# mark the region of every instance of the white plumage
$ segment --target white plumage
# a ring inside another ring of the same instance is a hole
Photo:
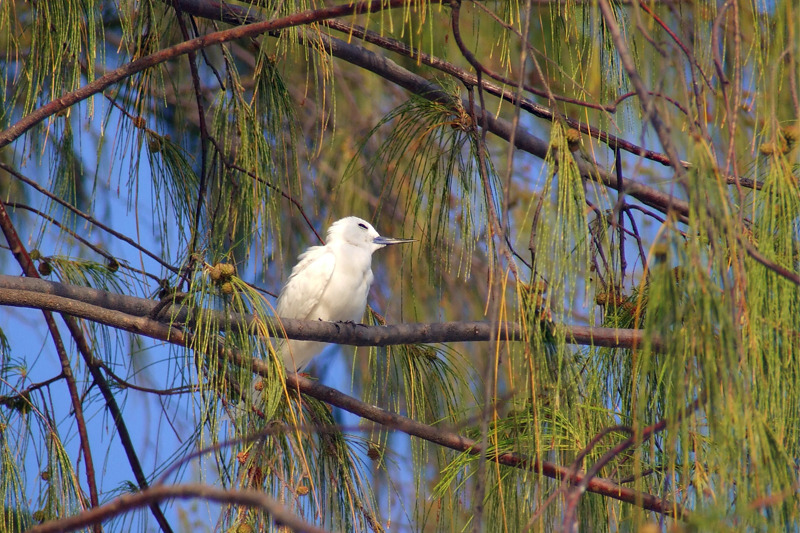
[[[327,231],[327,245],[311,247],[298,257],[298,262],[280,293],[276,308],[278,317],[295,319],[360,322],[365,311],[369,289],[373,281],[371,266],[372,253],[387,245],[409,242],[414,240],[383,238],[368,222],[353,216],[337,220]],[[290,340],[281,344],[280,351],[285,367],[291,371],[299,371],[324,348],[325,343],[312,341],[298,341]]]

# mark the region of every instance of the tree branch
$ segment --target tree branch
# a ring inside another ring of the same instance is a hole
[[[205,323],[216,323],[222,332],[229,329],[254,332],[256,325],[265,326],[271,337],[326,342],[355,346],[385,346],[405,344],[490,341],[491,335],[491,323],[486,321],[400,324],[384,326],[366,326],[358,324],[259,317],[209,310],[191,310],[181,305],[175,305],[163,311],[160,316],[170,317],[173,323],[191,323],[198,320],[201,312]],[[0,305],[54,310],[135,333],[145,333],[147,323],[139,320],[150,316],[158,301],[111,293],[95,289],[47,281],[0,275]],[[643,330],[564,325],[554,325],[551,330],[554,335],[563,337],[566,343],[602,347],[631,349],[644,346],[646,338]],[[518,341],[527,339],[526,332],[515,323],[499,323],[500,340]],[[660,347],[659,338],[651,338],[650,343],[654,350]]]
[[[737,237],[740,243],[745,249],[748,255],[753,259],[775,273],[799,286],[800,284],[800,274],[792,271],[771,260],[762,254],[750,243],[740,236]]]
[[[106,504],[64,519],[49,521],[29,529],[27,533],[57,533],[74,531],[96,524],[127,512],[166,500],[199,498],[225,504],[230,504],[261,509],[271,516],[276,526],[283,526],[297,532],[320,533],[328,533],[327,531],[303,520],[286,509],[275,500],[261,491],[249,490],[231,490],[197,484],[182,484],[169,486],[157,485],[133,494],[126,494]]]
[[[10,166],[0,160],[0,168],[8,173],[18,180],[30,186],[51,200],[61,205],[70,211],[118,239],[125,242],[154,260],[173,273],[177,273],[178,269],[174,267],[157,255],[151,252],[136,242],[125,235],[118,232],[86,213],[85,213],[46,189],[31,179],[23,175]]]
[[[485,80],[478,81],[476,76],[448,62],[420,51],[403,43],[362,27],[334,20],[324,21],[326,26],[364,40],[388,50],[419,61],[424,64],[453,76],[466,85],[482,87],[487,93],[519,106],[533,115],[544,120],[551,121],[558,117],[562,119],[570,126],[606,144],[612,149],[617,147],[628,152],[659,163],[668,166],[669,161],[666,155],[646,149],[571,117],[555,113],[549,108]]]
[[[626,439],[609,450],[589,469],[585,476],[570,493],[567,498],[567,507],[565,512],[564,527],[565,531],[574,531],[572,524],[576,519],[576,511],[579,499],[594,478],[603,467],[626,450],[636,444],[643,444],[654,435],[666,429],[669,422],[678,423],[685,418],[692,416],[704,400],[704,394],[681,412],[677,414],[674,420],[669,421],[665,418],[645,428],[641,433],[630,431],[631,435]]]
[[[91,452],[82,403],[72,369],[70,359],[53,315],[49,310],[42,310],[49,331],[54,343],[61,367],[61,374],[65,377],[78,431],[80,448],[84,457],[86,478],[89,490],[90,506],[95,507],[99,506],[99,501],[93,457]],[[30,256],[19,238],[2,200],[0,200],[0,226],[12,252],[26,275],[38,279],[39,275]],[[81,503],[86,504],[81,489],[79,485],[75,490]],[[97,525],[94,529],[95,533],[101,533],[101,528]]]
[[[209,137],[206,122],[200,78],[197,67],[195,51],[188,51],[188,59],[197,108],[200,137],[201,160],[197,202],[191,239],[188,251],[189,259],[189,264],[184,270],[184,276],[192,269],[195,262],[195,252],[199,237],[201,216],[205,200],[208,174],[207,167],[208,151],[207,142]],[[166,0],[174,9],[181,33],[185,41],[190,41],[190,36],[183,19],[183,13],[177,0]]]
[[[640,103],[646,114],[650,115],[650,121],[669,159],[670,164],[679,178],[684,177],[685,169],[682,162],[679,158],[671,139],[668,126],[664,123],[651,101],[650,94],[636,68],[635,63],[630,53],[616,21],[614,13],[607,0],[597,0],[609,33],[613,41],[621,62],[638,95]]]
[[[364,48],[323,34],[312,34],[306,33],[303,38],[310,42],[317,43],[332,55],[370,71],[415,94],[428,100],[463,109],[469,109],[469,102],[465,99],[460,99],[444,91],[442,87],[410,72],[389,59]],[[625,183],[625,193],[664,213],[672,211],[681,216],[689,216],[689,203],[650,187],[626,178]],[[517,127],[514,136],[514,146],[543,160],[549,148],[548,142],[533,135],[522,127]],[[593,162],[576,156],[576,163],[583,178],[598,182],[615,189],[620,187],[615,176]],[[486,130],[507,141],[512,138],[513,126],[511,122],[495,116],[491,113],[486,113]],[[483,121],[484,111],[476,106],[475,113],[478,120]]]
[[[294,374],[288,374],[286,378],[287,386],[315,398],[382,425],[454,450],[476,455],[481,454],[481,448],[475,441],[448,430],[427,425],[363,402],[319,383]],[[503,465],[530,470],[553,479],[566,479],[576,484],[586,482],[587,490],[615,499],[643,507],[649,510],[687,520],[688,512],[678,505],[669,503],[652,495],[621,487],[608,480],[596,477],[586,480],[584,474],[570,472],[570,468],[559,466],[551,462],[528,458],[515,453],[500,453],[488,453],[489,459]],[[253,367],[256,372],[268,375],[265,362],[258,360],[253,360]]]
[[[349,14],[358,14],[408,5],[412,0],[389,0],[384,4],[379,0],[349,5],[343,5],[317,10],[307,11],[278,19],[256,23],[206,35],[174,46],[134,61],[104,75],[96,80],[41,107],[21,119],[11,127],[0,133],[0,148],[12,142],[32,127],[52,115],[75,104],[136,73],[192,51],[237,39],[256,35],[289,27],[316,22]],[[320,42],[332,55],[371,71],[414,93],[427,99],[452,105],[458,101],[438,86],[361,47],[347,43],[323,34],[305,35],[309,42]],[[688,204],[650,187],[628,181],[626,193],[665,213],[671,209],[684,216],[688,214]],[[543,159],[548,149],[548,143],[532,135],[520,127],[514,135],[514,146]],[[577,160],[582,176],[602,183],[613,188],[618,188],[615,178],[605,171],[587,161]],[[511,139],[512,124],[489,113],[486,121],[488,130],[507,141]],[[483,110],[475,110],[481,119]],[[466,107],[464,102],[460,102],[461,107]]]
[[[256,36],[262,34],[300,25],[310,24],[331,18],[368,13],[405,6],[414,6],[414,0],[374,0],[333,6],[316,10],[308,10],[285,17],[237,27],[205,35],[173,46],[123,65],[88,84],[48,103],[22,118],[13,125],[0,133],[0,148],[8,145],[38,123],[64,109],[84,100],[110,86],[137,73],[190,52],[242,38]]]

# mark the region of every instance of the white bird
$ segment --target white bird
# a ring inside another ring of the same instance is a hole
[[[280,293],[276,308],[277,317],[310,320],[341,321],[360,322],[366,309],[367,296],[374,277],[371,268],[372,254],[387,245],[412,242],[414,240],[383,237],[367,222],[353,215],[336,221],[327,231],[327,245],[311,247],[298,257],[298,262]],[[288,340],[281,345],[280,351],[285,367],[290,371],[299,371],[324,348],[325,342]]]

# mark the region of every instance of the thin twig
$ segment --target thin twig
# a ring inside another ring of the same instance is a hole
[[[750,257],[780,276],[800,286],[800,274],[792,271],[778,264],[761,254],[755,247],[740,236],[737,237],[740,243],[745,249]]]
[[[615,151],[615,168],[617,177],[617,181],[619,185],[619,192],[616,204],[614,210],[618,212],[618,223],[619,231],[618,236],[619,242],[620,274],[619,288],[621,292],[624,285],[625,274],[627,267],[627,263],[625,253],[625,234],[624,219],[625,197],[624,179],[621,166],[622,164],[620,151],[618,147]]]
[[[614,13],[607,0],[597,0],[609,33],[613,41],[621,62],[638,95],[642,107],[649,115],[650,121],[653,126],[672,167],[679,179],[685,175],[685,168],[683,163],[679,158],[667,127],[663,122],[659,114],[650,100],[649,92],[639,74],[634,61],[630,53],[616,21]]]
[[[141,386],[129,382],[117,375],[103,362],[98,362],[99,366],[103,368],[108,375],[122,388],[130,389],[151,394],[155,394],[161,396],[166,396],[183,394],[201,391],[200,387],[196,385],[189,385],[177,387],[169,389],[155,389]]]
[[[150,278],[156,282],[160,282],[160,278],[146,271],[130,266],[126,262],[117,260],[113,255],[94,245],[82,237],[53,218],[38,210],[27,205],[16,202],[8,202],[5,206],[17,209],[21,209],[29,211],[46,220],[58,228],[106,259],[110,264],[114,263],[120,267],[135,273],[143,275]]]
[[[320,243],[324,245],[325,241],[319,234],[310,220],[302,206],[291,194],[287,193],[279,187],[238,165],[228,158],[223,148],[214,136],[209,135],[209,138],[226,167],[233,169],[246,175],[252,179],[260,183],[277,192],[282,196],[293,204],[299,211],[301,215]]]
[[[571,466],[571,472],[578,472],[582,461],[604,437],[611,433],[618,432],[623,432],[629,435],[633,434],[633,429],[628,426],[615,425],[610,427],[605,428],[595,435],[587,445],[578,453]],[[564,512],[564,530],[568,532],[572,530],[571,524],[575,521],[575,515],[577,508],[578,499],[573,496],[575,489],[571,489],[566,508]],[[567,478],[562,484],[562,489],[566,491],[567,483]]]
[[[55,382],[65,378],[63,372],[58,375],[45,381],[41,382],[34,383],[27,387],[21,390],[19,390],[14,387],[11,388],[17,392],[14,395],[0,396],[0,405],[5,400],[21,396],[25,396],[41,388],[46,387],[50,385]]]
[[[179,289],[193,269],[193,263],[196,259],[195,253],[199,236],[201,218],[205,201],[207,174],[207,141],[209,136],[205,119],[205,111],[203,103],[202,90],[199,75],[197,68],[195,51],[191,50],[187,54],[197,107],[200,136],[201,162],[195,217],[190,245],[188,251],[189,262],[178,284]],[[190,36],[185,24],[179,3],[175,0],[171,0],[182,35],[185,41],[190,41]]]
[[[570,492],[564,522],[564,530],[570,532],[574,530],[575,510],[581,496],[586,490],[592,478],[597,475],[604,466],[635,444],[643,444],[654,435],[666,429],[669,420],[664,418],[641,431],[641,433],[637,432],[605,453],[587,472],[583,479]],[[701,396],[675,416],[673,423],[677,423],[692,415],[700,408],[705,396],[701,392]]]
[[[34,214],[52,224],[71,237],[99,255],[108,261],[117,261],[112,255],[99,247],[92,244],[88,241],[50,216],[28,205],[16,202],[6,202],[6,207],[28,211]]]
[[[61,373],[66,381],[78,431],[80,443],[80,447],[84,457],[86,478],[89,489],[91,507],[96,508],[99,504],[99,500],[93,458],[91,451],[82,404],[74,375],[72,371],[70,359],[55,320],[51,311],[42,310],[49,331],[54,343],[61,367]],[[0,198],[0,227],[15,257],[22,268],[26,276],[39,279],[39,274],[36,269],[33,262],[19,237],[2,200]],[[95,533],[103,533],[100,525],[95,525],[94,529]],[[78,490],[79,498],[83,500],[80,489]]]
[[[137,481],[142,489],[147,488],[147,482],[136,454],[121,412],[111,390],[94,360],[91,350],[82,330],[73,316],[62,313],[62,317],[68,328],[77,348],[85,362],[95,383],[100,390],[109,409]],[[3,205],[0,200],[0,224],[15,257],[28,278],[40,278],[27,251],[19,238]],[[71,376],[71,367],[54,319],[47,311],[45,317],[62,361],[62,370],[67,376]],[[87,466],[87,475],[93,507],[98,505],[91,455],[88,451],[88,436],[84,435],[80,438],[85,444],[84,454]],[[164,533],[172,533],[172,529],[157,504],[151,504],[151,511]],[[79,401],[76,407],[74,403],[79,431],[85,432],[85,424],[81,424],[82,412]],[[77,396],[77,388],[69,391],[74,401]],[[102,533],[99,525],[95,532]]]
[[[32,187],[42,194],[46,196],[97,227],[132,246],[149,257],[156,261],[169,271],[175,273],[179,270],[163,260],[157,255],[151,252],[128,237],[112,229],[93,217],[81,211],[69,203],[58,197],[34,181],[26,177],[11,167],[0,161],[0,167],[18,180]]]
[[[478,93],[481,104],[481,120],[480,136],[476,140],[476,149],[479,161],[479,172],[482,182],[488,210],[491,232],[499,240],[501,253],[505,256],[509,268],[513,274],[515,279],[520,279],[513,256],[507,247],[503,238],[504,233],[497,212],[497,208],[495,204],[493,190],[488,174],[488,168],[485,158],[485,137],[488,130],[488,116],[482,88],[480,69],[476,69],[478,73]],[[451,0],[452,26],[454,38],[459,48],[470,63],[474,61],[479,64],[472,53],[467,49],[460,35],[459,24],[460,0]],[[470,114],[474,125],[477,129],[478,118],[475,112],[474,99],[470,90]],[[515,136],[518,128],[512,128],[509,142],[513,149]]]
[[[483,69],[476,67],[478,84],[477,89],[482,110],[482,122],[479,136],[477,128],[473,91],[469,88],[469,111],[471,116],[479,163],[479,172],[487,202],[489,217],[490,241],[499,240],[501,250],[515,279],[519,279],[514,259],[507,247],[504,237],[505,233],[497,214],[492,187],[488,175],[488,167],[486,163],[485,146],[486,134],[488,130],[488,116],[485,103],[482,79]],[[473,501],[472,532],[481,533],[486,485],[485,481],[487,457],[489,425],[489,416],[483,416],[480,423],[481,433],[479,460],[475,478]],[[461,0],[451,0],[451,26],[456,43],[462,53],[473,66],[480,64],[465,45],[460,34],[460,10]],[[492,334],[497,330],[494,326],[498,320],[500,307],[500,286],[502,282],[495,272],[490,272],[488,303],[490,311],[489,315],[492,322]],[[484,364],[483,410],[487,409],[493,393],[497,371],[497,357],[485,357]],[[489,354],[497,354],[499,349],[499,337],[491,336]],[[511,151],[514,151],[514,140],[517,128],[513,121],[509,142]]]
[[[640,0],[637,5],[648,14],[670,37],[680,48],[688,60],[690,62],[695,66],[700,73],[705,83],[709,89],[713,91],[714,89],[709,78],[705,73],[697,58],[692,56],[688,48],[660,17],[648,6],[646,1],[642,1]]]
[[[640,257],[642,261],[643,270],[648,279],[650,275],[648,265],[646,252],[645,252],[642,241],[635,218],[626,204],[624,212],[627,215],[632,227],[634,237],[636,240]]]

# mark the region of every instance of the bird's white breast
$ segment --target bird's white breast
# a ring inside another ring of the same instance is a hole
[[[346,243],[332,247],[333,254],[337,255],[333,273],[316,307],[312,310],[310,319],[318,319],[336,321],[348,321],[361,322],[366,305],[368,293],[373,280],[373,274],[371,268],[371,252]]]

